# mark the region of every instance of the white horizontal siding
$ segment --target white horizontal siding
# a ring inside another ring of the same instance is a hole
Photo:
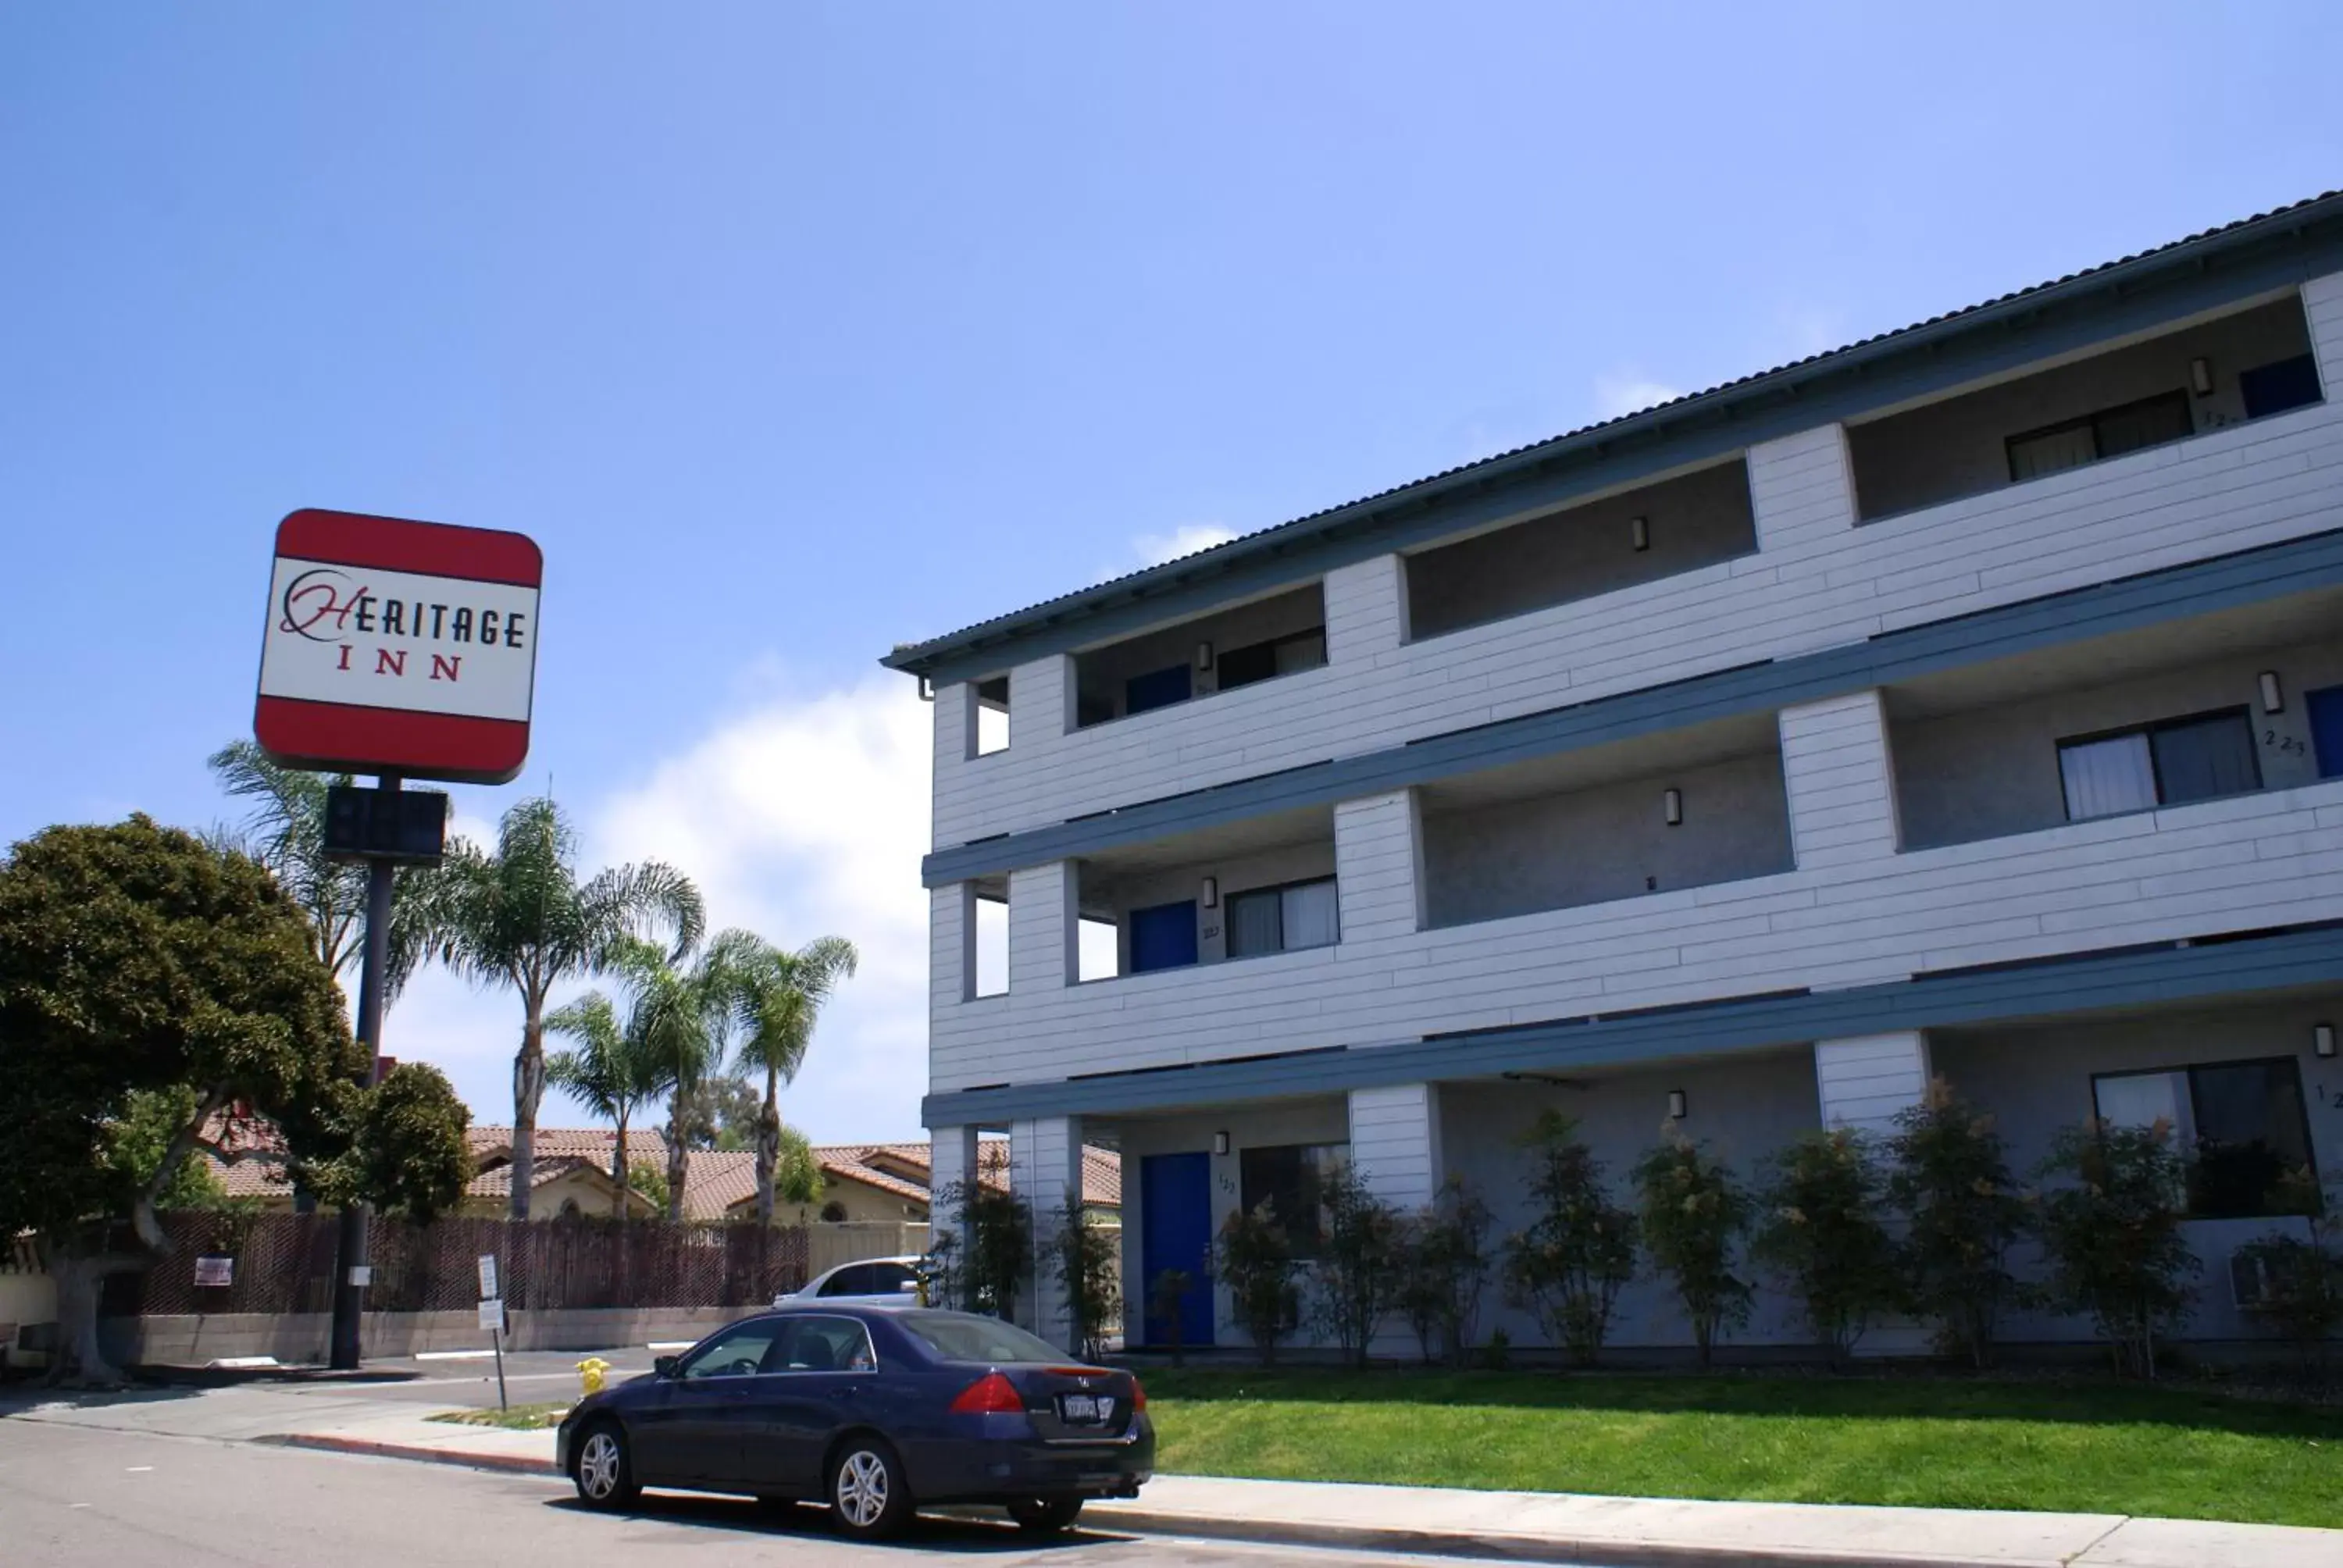
[[[1983,842],[1857,859],[1738,882],[1463,926],[1366,936],[1348,924],[1339,947],[1011,994],[978,1003],[939,1002],[931,1019],[931,1075],[936,1091],[1318,1048],[1391,1043],[1435,1032],[1509,1025],[1800,987],[1835,988],[1936,970],[2343,917],[2343,780],[2312,786],[2062,827]]]
[[[1778,720],[1785,789],[1795,864],[1808,869],[1895,853],[1898,837],[1887,725],[1881,693],[1875,689],[1781,710]]]
[[[1924,1099],[1930,1071],[1925,1037],[1918,1031],[1906,1031],[1818,1042],[1814,1046],[1820,1113],[1825,1125],[1851,1127],[1882,1136],[1895,1131],[1895,1116]]]
[[[931,1007],[956,1005],[968,995],[973,956],[967,884],[951,884],[930,890],[930,964]]]
[[[1019,668],[1012,688],[1011,747],[971,760],[939,739],[933,840],[942,848],[1785,655],[2331,528],[2343,515],[2343,407],[2329,404],[2200,435],[2179,443],[1855,528],[1835,427],[1765,444],[1749,456],[1763,549],[1755,555],[1413,644],[1399,640],[1401,562],[1393,556],[1338,569],[1327,578],[1330,665],[1069,734],[1063,730],[1063,658]],[[2330,278],[2307,289],[2314,331],[2343,381],[2343,290]]]
[[[1353,1091],[1349,1096],[1350,1156],[1353,1168],[1370,1192],[1406,1211],[1430,1205],[1443,1179],[1443,1161],[1439,1145],[1440,1120],[1437,1086],[1417,1083]]]
[[[1011,994],[1044,992],[1063,989],[1072,982],[1077,972],[1076,874],[1072,863],[1061,861],[1012,871],[1010,878],[1008,920],[1008,982]]]
[[[1340,929],[1342,940],[1371,940],[1412,933],[1419,923],[1422,876],[1419,820],[1413,791],[1403,790],[1339,804],[1333,812]]]
[[[2306,282],[2301,290],[2313,350],[2319,364],[2322,384],[2330,398],[2343,394],[2343,274],[2336,274]]]

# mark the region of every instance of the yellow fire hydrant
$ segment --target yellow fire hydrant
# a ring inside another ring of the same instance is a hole
[[[590,1395],[603,1391],[607,1372],[611,1370],[613,1364],[599,1357],[589,1357],[575,1364],[581,1374],[584,1395]]]

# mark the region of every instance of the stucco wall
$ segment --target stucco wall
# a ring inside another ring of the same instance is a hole
[[[2157,338],[1850,428],[1848,433],[1861,514],[1867,519],[2009,486],[2006,437],[2189,385],[2189,360],[2199,356],[2209,359],[2217,389],[2211,397],[2189,398],[2197,431],[2244,419],[2237,372],[2310,351],[2310,342],[2300,299],[2292,294],[2284,299]]]
[[[1732,461],[1606,498],[1577,506],[1406,558],[1409,623],[1414,636],[1426,637],[1653,580],[1752,552],[1757,546],[1745,463]],[[1647,518],[1649,548],[1632,548],[1631,518]]]
[[[2343,996],[2310,1000],[2089,1023],[2051,1024],[2020,1030],[1937,1034],[1931,1040],[1932,1065],[1966,1098],[1992,1112],[2021,1172],[2038,1165],[2057,1130],[2092,1114],[2091,1075],[2290,1055],[2299,1062],[2315,1161],[2325,1177],[2343,1176],[2343,1065],[2310,1054],[2311,1025],[2343,1011]],[[2184,1231],[2204,1264],[2196,1312],[2185,1337],[2225,1339],[2254,1332],[2231,1303],[2226,1261],[2234,1247],[2276,1231],[2301,1234],[2302,1221],[2261,1219],[2189,1221]],[[2073,1340],[2090,1337],[2089,1324],[2081,1319],[2020,1313],[2005,1331],[2013,1339]],[[2021,1274],[2037,1264],[2028,1253],[2016,1260]]]
[[[2343,681],[2343,640],[2215,661],[2189,669],[1918,721],[1895,722],[1891,698],[1891,735],[1905,848],[1918,849],[2030,831],[2066,822],[2057,750],[2058,740],[2139,723],[2237,706],[2249,707],[2265,789],[2291,789],[2318,781],[2303,692]],[[2285,688],[2286,711],[2271,716],[2259,710],[2257,674],[2266,668],[2279,672]]]
[[[1436,927],[1578,906],[1788,871],[1794,865],[1780,753],[1769,750],[1750,757],[1573,792],[1463,810],[1440,810],[1427,792],[1423,817],[1428,919]],[[1669,787],[1683,791],[1684,822],[1672,829],[1664,822],[1661,792]]]
[[[888,1223],[926,1220],[929,1206],[857,1181],[829,1177],[820,1201],[804,1205],[776,1204],[775,1223],[784,1225],[824,1223],[821,1211],[833,1201],[845,1207],[845,1223]]]

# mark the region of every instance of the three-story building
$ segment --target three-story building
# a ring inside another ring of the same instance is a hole
[[[2281,1168],[2343,1169],[2343,196],[2328,196],[1374,496],[890,654],[934,695],[930,1093],[939,1182],[970,1166],[979,1129],[1010,1132],[1016,1184],[1045,1201],[1078,1179],[1086,1139],[1123,1152],[1127,1299],[1173,1269],[1194,1278],[1176,1331],[1190,1346],[1232,1334],[1202,1263],[1210,1237],[1236,1208],[1271,1200],[1309,1245],[1313,1172],[1343,1159],[1391,1200],[1416,1207],[1454,1175],[1521,1222],[1520,1131],[1545,1107],[1573,1115],[1616,1178],[1670,1124],[1749,1166],[1805,1128],[1887,1129],[1936,1076],[1995,1115],[2022,1165],[2081,1119],[2174,1122],[2197,1161],[2189,1236],[2207,1264],[2194,1333],[2243,1333],[2228,1254],[2282,1221]],[[1664,1290],[1640,1283],[1623,1300],[1616,1342],[1688,1343]],[[977,930],[1006,924],[1005,973],[980,974]],[[1764,1310],[1745,1338],[1795,1338],[1787,1312]],[[1131,1339],[1162,1342],[1172,1325],[1133,1305]],[[2046,1317],[2016,1327],[2046,1339],[2087,1329]]]

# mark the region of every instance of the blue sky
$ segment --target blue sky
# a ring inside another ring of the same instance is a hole
[[[719,917],[793,944],[830,930],[857,939],[868,960],[827,1021],[787,1113],[821,1141],[909,1133],[924,1070],[925,709],[872,662],[885,649],[1208,542],[2343,184],[2343,139],[2328,104],[2343,17],[2332,5],[2135,4],[2097,6],[1029,5],[21,5],[0,10],[0,838],[137,809],[193,825],[223,816],[201,759],[247,728],[271,528],[293,506],[320,505],[527,530],[548,553],[534,752],[521,785],[458,793],[467,827],[549,782],[603,859],[672,858],[705,882]],[[393,1011],[388,1049],[446,1066],[484,1121],[507,1118],[518,1004],[433,977]]]

